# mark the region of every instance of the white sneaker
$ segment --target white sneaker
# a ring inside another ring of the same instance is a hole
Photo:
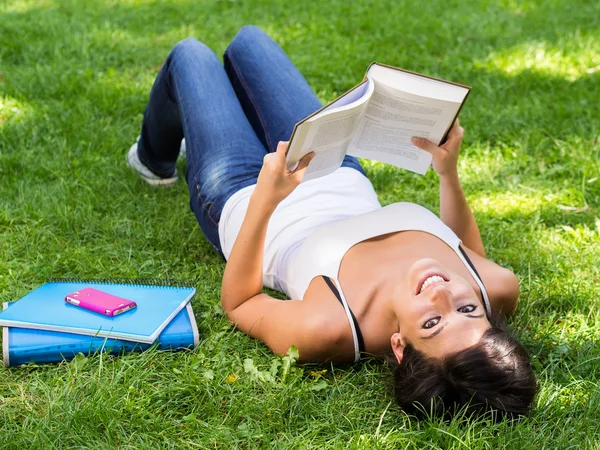
[[[168,177],[161,177],[155,174],[145,165],[140,161],[137,151],[137,140],[130,148],[127,154],[127,165],[135,169],[146,182],[152,185],[172,185],[178,180],[177,170],[175,169],[172,175]]]
[[[185,138],[183,138],[181,142],[180,147],[179,158],[184,159],[186,158],[186,149]]]

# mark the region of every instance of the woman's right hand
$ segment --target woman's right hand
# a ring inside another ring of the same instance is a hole
[[[298,163],[294,170],[288,170],[285,158],[288,142],[281,141],[278,144],[276,151],[265,155],[262,168],[259,174],[255,192],[262,201],[266,202],[274,208],[282,201],[291,194],[295,188],[299,185],[310,162],[315,154],[312,152],[304,156]]]

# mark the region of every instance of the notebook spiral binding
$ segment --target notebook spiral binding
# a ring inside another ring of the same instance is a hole
[[[77,283],[110,284],[136,285],[143,286],[150,286],[158,288],[181,287],[191,288],[195,287],[193,282],[189,280],[180,280],[168,278],[87,278],[85,279],[73,277],[68,277],[64,278],[58,277],[52,277],[47,281],[52,282]]]

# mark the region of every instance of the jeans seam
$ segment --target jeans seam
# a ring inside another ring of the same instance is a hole
[[[174,89],[174,84],[172,80],[172,76],[173,62],[177,55],[175,55],[172,50],[160,67],[159,72],[165,69],[165,80],[166,90],[165,88],[167,98],[172,102],[178,106],[178,104],[172,94],[172,90]]]
[[[232,67],[239,79],[249,100],[257,112],[260,121],[262,126],[265,133],[265,138],[267,142],[269,153],[273,147],[268,131],[268,127],[260,109],[257,102],[253,98],[247,84],[242,72],[238,68],[230,53],[229,57]]]

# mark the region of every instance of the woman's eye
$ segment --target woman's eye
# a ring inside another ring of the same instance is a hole
[[[435,319],[430,319],[424,323],[423,328],[425,329],[429,329],[433,327],[438,324],[439,320],[439,318],[433,318]]]
[[[466,305],[458,309],[459,312],[464,313],[470,313],[474,311],[475,311],[476,307],[475,305]]]

